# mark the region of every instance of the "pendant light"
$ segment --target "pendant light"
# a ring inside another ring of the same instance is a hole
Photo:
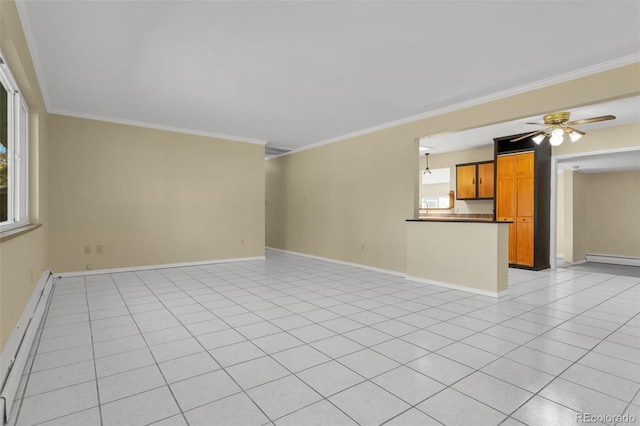
[[[430,174],[432,173],[430,169],[429,168],[429,153],[425,153],[426,159],[426,167],[424,171],[423,170],[423,174]]]

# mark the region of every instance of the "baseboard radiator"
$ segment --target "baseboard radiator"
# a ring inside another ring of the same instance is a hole
[[[604,254],[586,253],[586,259],[588,262],[592,262],[612,264],[630,266],[640,266],[640,258],[636,257],[624,256],[610,255]]]
[[[0,355],[0,420],[4,425],[8,420],[18,388],[24,370],[40,323],[43,317],[53,285],[54,279],[51,270],[46,270],[41,276],[16,326],[13,330]]]

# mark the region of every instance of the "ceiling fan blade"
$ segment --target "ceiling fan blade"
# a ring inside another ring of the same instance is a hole
[[[582,136],[586,134],[586,133],[577,129],[570,127],[566,127],[566,130],[571,131],[577,133]]]
[[[528,122],[524,124],[528,124],[533,125],[548,126],[547,125],[546,123],[542,123],[541,123]]]
[[[540,130],[526,134],[514,139],[510,140],[510,142],[517,142],[519,141],[541,133],[542,133],[546,132],[543,130]]]
[[[589,119],[584,119],[567,122],[566,125],[570,126],[584,124],[602,121],[612,120],[616,118],[615,116],[611,115],[606,115],[606,116],[587,118]]]

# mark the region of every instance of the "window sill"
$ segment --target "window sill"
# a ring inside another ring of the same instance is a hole
[[[36,229],[42,226],[42,224],[29,224],[18,227],[6,230],[0,232],[0,243],[4,242]]]

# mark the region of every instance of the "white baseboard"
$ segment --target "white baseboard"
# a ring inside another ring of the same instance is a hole
[[[347,266],[351,266],[393,275],[403,277],[407,275],[401,272],[379,268],[361,264],[337,260],[335,259],[312,255],[304,253],[292,251],[271,247],[266,247],[266,249],[277,251],[309,258],[319,260],[330,262]]]
[[[295,255],[339,264],[349,266],[385,273],[401,277],[411,281],[434,285],[451,289],[464,291],[476,294],[498,298],[507,295],[509,290],[508,289],[500,292],[494,292],[458,285],[409,276],[405,273],[373,267],[365,265],[348,262],[297,252],[271,247],[266,247],[267,249]]]
[[[53,286],[53,273],[48,269],[41,276],[15,327],[0,354],[0,422],[5,423],[8,419],[24,369],[28,359],[38,327],[44,314],[49,296]]]
[[[590,262],[605,263],[610,264],[630,266],[640,266],[640,258],[636,257],[615,256],[611,255],[599,254],[592,254],[588,253],[586,256],[586,260]]]
[[[454,284],[448,283],[416,277],[407,275],[405,279],[412,281],[433,285],[451,289],[463,291],[481,295],[498,298],[506,295],[509,293],[509,289],[504,290],[499,292],[494,292],[486,290],[478,289],[461,285]]]
[[[77,271],[73,272],[56,273],[55,276],[60,278],[108,274],[125,272],[140,271],[154,269],[160,269],[181,267],[198,266],[213,264],[236,262],[259,260],[265,260],[265,256],[256,256],[254,257],[234,258],[202,261],[168,264],[152,265],[129,267],[115,268],[96,270]]]

